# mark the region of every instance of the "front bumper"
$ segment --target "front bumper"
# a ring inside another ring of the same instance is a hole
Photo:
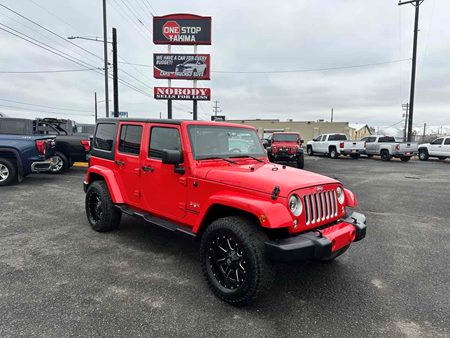
[[[329,227],[318,230],[314,230],[292,237],[265,242],[265,251],[267,256],[271,259],[277,261],[294,261],[315,259],[319,259],[327,256],[343,247],[360,240],[364,238],[366,234],[366,217],[362,214],[355,212],[345,218],[340,220],[335,224]]]
[[[274,158],[275,160],[284,161],[293,161],[298,159],[298,158],[303,156],[303,150],[299,150],[295,153],[290,153],[287,151],[280,151],[280,150],[275,153],[271,152],[270,151],[270,156]]]
[[[56,163],[57,162],[55,157],[50,158],[50,159],[42,161],[36,161],[31,164],[31,171],[35,173],[41,172],[45,172],[50,170]]]

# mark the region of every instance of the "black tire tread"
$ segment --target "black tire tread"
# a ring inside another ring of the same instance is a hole
[[[98,222],[94,224],[91,223],[88,216],[88,220],[91,226],[95,231],[102,232],[108,232],[118,228],[121,218],[121,212],[114,205],[111,198],[106,182],[102,181],[95,181],[90,184],[87,190],[85,204],[86,212],[89,216],[88,203],[88,197],[90,192],[94,189],[98,192],[101,198],[103,205],[103,219]]]
[[[272,265],[264,255],[264,243],[267,239],[266,235],[257,227],[260,226],[255,224],[251,220],[241,216],[230,216],[218,219],[209,225],[203,234],[201,244],[200,252],[203,274],[210,288],[217,297],[222,300],[233,305],[240,306],[246,305],[265,294],[269,291],[272,285],[274,274]],[[258,276],[256,285],[252,285],[240,298],[230,299],[223,296],[220,290],[216,289],[210,280],[205,262],[205,256],[207,249],[205,246],[207,237],[217,229],[224,229],[231,230],[242,241],[249,245],[255,254],[256,268],[256,272]]]
[[[10,160],[6,158],[0,158],[0,163],[4,164],[8,169],[9,170],[9,174],[8,178],[4,181],[0,182],[0,186],[4,186],[11,185],[18,182],[18,170],[16,165]]]

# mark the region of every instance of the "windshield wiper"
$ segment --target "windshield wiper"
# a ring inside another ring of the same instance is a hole
[[[226,158],[222,157],[207,157],[203,158],[199,158],[198,160],[203,160],[216,159],[220,159],[225,161],[231,163],[235,164],[236,162]]]
[[[260,159],[253,156],[247,155],[240,155],[236,156],[232,156],[229,158],[240,158],[247,157],[255,160],[259,162],[263,163],[264,161]]]

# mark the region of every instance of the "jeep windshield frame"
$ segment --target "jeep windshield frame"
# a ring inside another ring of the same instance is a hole
[[[188,125],[188,134],[194,160],[199,160],[211,158],[218,158],[251,157],[267,157],[257,134],[255,130],[248,128],[226,126],[218,124],[217,126],[213,125]]]

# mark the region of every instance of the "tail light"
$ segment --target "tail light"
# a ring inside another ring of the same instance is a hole
[[[364,148],[366,148],[367,142],[364,142]]]
[[[400,150],[400,144],[397,144],[395,148],[397,151]]]
[[[85,151],[88,152],[90,151],[90,140],[86,139],[85,140],[81,140],[80,142],[84,148]]]
[[[37,140],[35,141],[37,152],[41,155],[45,155],[46,151],[46,141],[44,140]]]
[[[344,148],[344,142],[341,142],[340,144],[340,148]]]

